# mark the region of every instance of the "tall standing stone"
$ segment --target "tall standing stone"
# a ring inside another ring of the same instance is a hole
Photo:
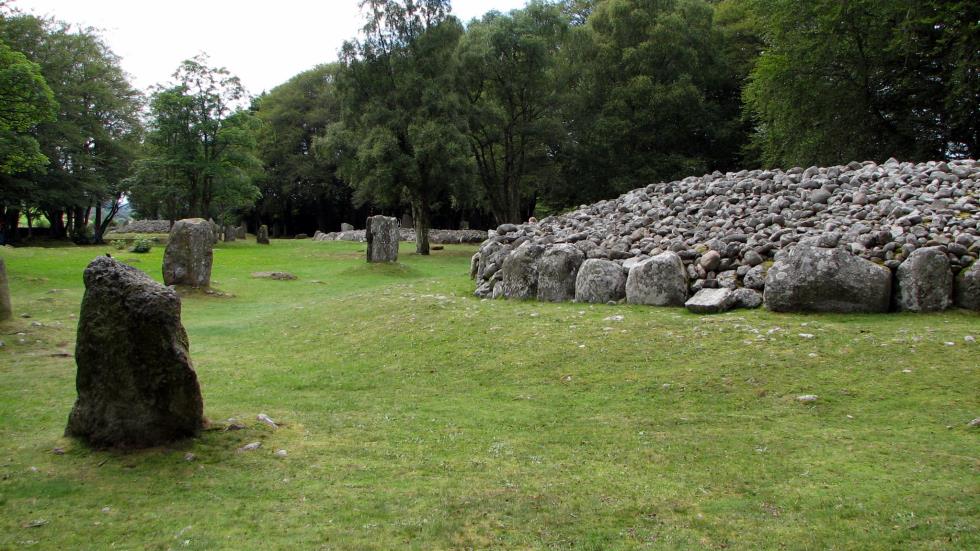
[[[378,216],[367,217],[366,228],[367,254],[367,261],[372,263],[383,262],[396,262],[398,257],[399,235],[399,227],[398,220],[393,217]]]
[[[933,312],[945,310],[952,305],[953,293],[953,275],[948,258],[943,250],[938,247],[926,247],[914,251],[898,268],[896,272],[897,285],[896,302],[899,310],[918,312]]]
[[[267,225],[260,225],[257,231],[256,236],[256,242],[259,244],[270,244],[269,234]]]
[[[8,279],[5,266],[4,259],[0,256],[0,322],[12,318],[12,309],[9,291]]]
[[[77,366],[76,385],[78,396],[68,420],[66,435],[80,438],[97,447],[141,448],[159,445],[198,434],[204,425],[203,402],[198,382],[189,357],[187,336],[180,320],[180,299],[175,291],[154,281],[143,272],[107,257],[100,257],[93,261],[84,272],[85,293],[82,302],[75,353]]]
[[[503,280],[503,297],[510,299],[527,300],[536,298],[538,290],[538,272],[537,261],[544,251],[543,246],[526,243],[509,254],[504,261],[502,266]]]
[[[163,278],[166,285],[186,285],[194,287],[209,287],[213,260],[213,244],[212,227],[210,223],[200,218],[177,220],[171,231],[163,262]]]
[[[224,242],[235,242],[237,235],[237,230],[235,226],[231,225],[224,225]]]
[[[247,227],[245,223],[244,223],[236,228],[236,237],[239,239],[246,239],[247,235]]]

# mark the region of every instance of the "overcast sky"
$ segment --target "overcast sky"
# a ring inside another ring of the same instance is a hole
[[[142,89],[168,81],[180,62],[201,52],[208,52],[212,65],[225,67],[240,78],[250,93],[257,94],[281,84],[297,73],[319,64],[335,60],[342,42],[355,36],[363,21],[357,0],[16,0],[12,4],[22,11],[51,16],[70,23],[99,28],[111,49],[122,58],[122,66],[131,76],[135,86]],[[453,13],[465,22],[492,9],[504,12],[524,6],[525,0],[453,0]]]

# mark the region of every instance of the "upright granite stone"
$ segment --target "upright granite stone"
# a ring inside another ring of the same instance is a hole
[[[544,251],[543,247],[527,243],[514,250],[504,259],[502,268],[503,284],[502,292],[504,297],[510,299],[526,300],[536,298],[538,291],[538,270],[537,263]]]
[[[236,230],[236,237],[239,239],[246,239],[247,235],[247,229],[246,224],[243,223],[243,224],[237,227]]]
[[[396,262],[398,257],[399,233],[398,219],[392,217],[378,216],[367,217],[366,228],[367,254],[367,261],[371,263],[384,262]]]
[[[887,268],[854,255],[840,248],[824,248],[808,245],[798,245],[782,253],[768,271],[764,293],[764,303],[769,310],[779,312],[834,312],[849,313],[864,312],[871,313],[888,311],[890,303],[892,279],[891,271]]]
[[[221,227],[212,220],[214,219],[209,219],[209,223],[211,227],[212,231],[212,244],[216,244],[222,240],[222,234]]]
[[[224,228],[224,242],[234,242],[237,237],[237,227],[230,225],[226,225]]]
[[[257,231],[256,236],[256,240],[257,244],[264,244],[269,245],[270,243],[269,234],[267,225],[260,225]]]
[[[354,231],[355,227],[351,224],[347,223],[341,223],[341,232],[345,232]]]
[[[633,265],[630,269],[626,284],[626,298],[628,303],[659,306],[683,306],[688,298],[688,281],[686,269],[680,256],[673,252],[665,252]]]
[[[955,303],[958,307],[976,311],[980,311],[980,260],[962,270],[956,278],[955,283]]]
[[[209,287],[213,260],[213,242],[212,227],[209,222],[199,218],[178,220],[172,228],[163,261],[163,278],[166,285],[186,285],[194,287]]]
[[[575,296],[576,279],[581,265],[585,259],[585,254],[572,244],[558,244],[546,249],[538,263],[537,299],[541,301],[558,302],[572,301]]]
[[[895,299],[898,310],[917,312],[937,312],[949,308],[953,302],[953,275],[948,257],[940,247],[928,247],[915,250],[896,270],[897,289]]]
[[[85,293],[82,302],[77,335],[76,354],[77,371],[76,382],[78,397],[68,419],[66,435],[80,438],[97,447],[140,448],[154,446],[197,435],[204,426],[203,403],[198,382],[189,357],[187,336],[180,320],[180,299],[175,291],[154,281],[143,272],[107,257],[100,257],[92,262],[84,272]]]
[[[579,302],[596,303],[602,303],[618,301],[625,297],[626,276],[622,267],[615,262],[603,259],[588,259],[583,262],[577,275],[576,284],[575,300]]]
[[[8,277],[6,271],[4,260],[1,256],[0,259],[0,321],[4,321],[12,317],[12,308],[9,291]]]

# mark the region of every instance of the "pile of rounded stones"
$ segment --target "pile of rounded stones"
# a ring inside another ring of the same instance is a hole
[[[973,160],[912,164],[890,159],[883,164],[854,162],[843,166],[744,171],[712,174],[639,188],[615,198],[525,225],[503,224],[491,232],[471,261],[471,275],[477,282],[477,297],[604,303],[625,300],[632,304],[683,305],[699,313],[719,312],[736,307],[766,307],[774,311],[877,312],[894,310],[937,311],[954,305],[980,311],[980,171],[980,164]]]

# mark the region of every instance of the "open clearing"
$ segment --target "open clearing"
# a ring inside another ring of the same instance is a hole
[[[642,548],[866,548],[975,549],[980,547],[980,428],[967,427],[980,413],[980,346],[964,337],[980,337],[980,315],[961,311],[935,315],[777,315],[762,311],[737,311],[709,318],[680,309],[484,301],[474,298],[467,274],[472,246],[449,246],[427,258],[410,254],[413,244],[403,244],[400,265],[365,265],[362,243],[279,241],[263,248],[250,239],[216,247],[212,284],[226,297],[196,293],[183,297],[183,317],[212,429],[180,446],[128,454],[94,451],[61,436],[75,395],[73,349],[84,265],[106,251],[160,279],[162,246],[143,256],[101,248],[4,248],[16,318],[0,329],[0,548],[89,549],[296,549],[487,548],[621,549]],[[295,282],[251,279],[250,272],[279,270],[300,276]],[[284,424],[276,431],[255,419],[261,412]],[[229,417],[244,422],[245,430],[225,431]],[[241,454],[235,449],[258,440],[262,448]],[[812,404],[796,400],[807,393],[819,396]]]

